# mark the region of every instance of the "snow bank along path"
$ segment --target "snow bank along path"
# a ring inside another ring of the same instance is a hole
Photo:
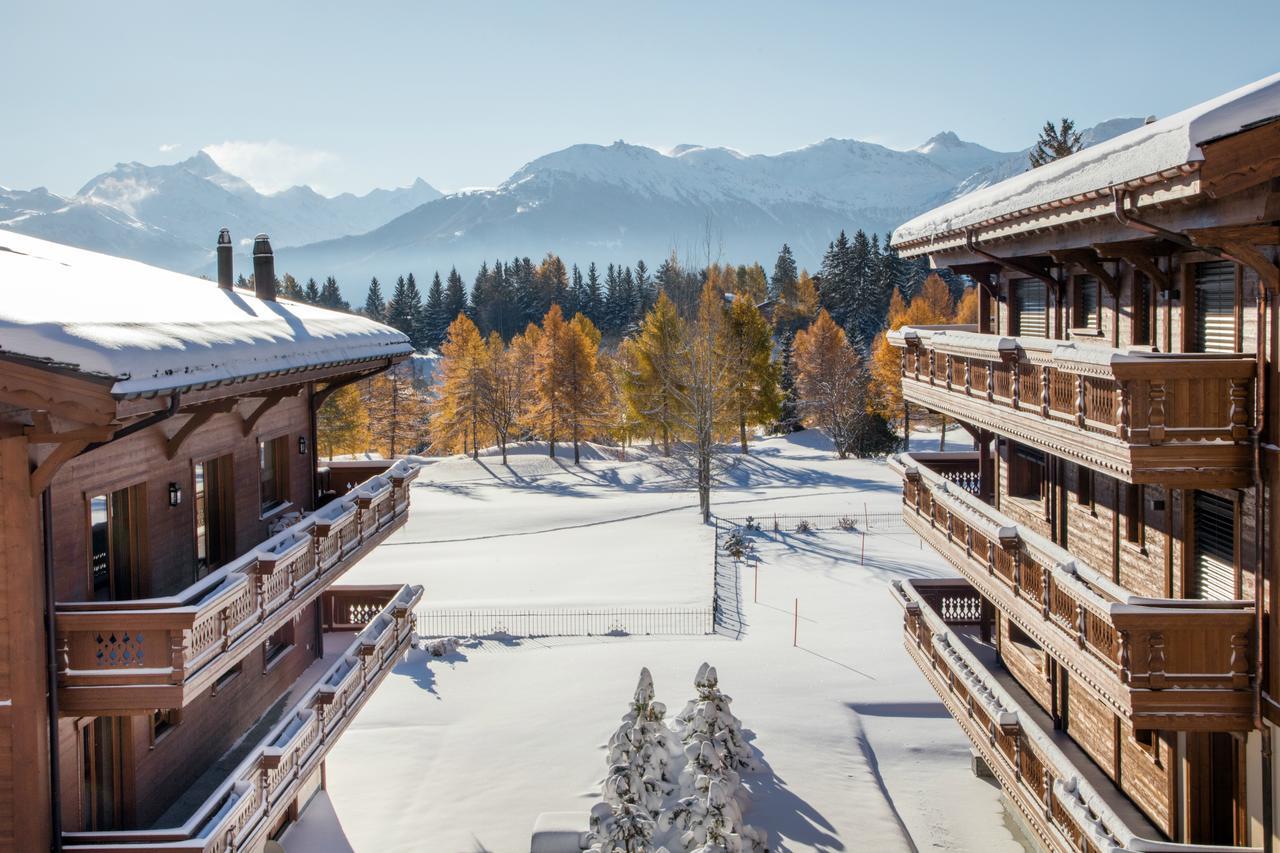
[[[694,694],[691,676],[703,660],[713,663],[769,772],[753,791],[747,822],[769,830],[771,848],[785,850],[1020,850],[1004,823],[997,790],[969,773],[967,743],[902,649],[901,614],[887,594],[889,579],[946,574],[944,564],[908,534],[869,537],[866,567],[858,565],[858,534],[825,530],[813,536],[787,535],[761,542],[760,601],[752,603],[752,573],[741,576],[743,637],[661,639],[644,637],[487,641],[439,659],[415,651],[385,681],[328,759],[329,796],[355,851],[527,851],[533,820],[544,811],[588,811],[599,795],[605,741],[616,728],[643,665],[652,671],[658,695],[675,708]],[[352,584],[394,579],[425,584],[430,602],[518,601],[531,588],[548,604],[584,598],[690,600],[710,589],[711,531],[697,523],[696,508],[680,509],[627,521],[611,520],[686,505],[690,496],[662,485],[662,471],[650,462],[596,462],[534,481],[515,457],[509,472],[486,460],[493,477],[471,461],[443,460],[422,473],[414,492],[413,528],[395,534],[401,540],[527,533],[509,537],[380,548],[348,575]],[[721,515],[820,512],[892,511],[899,505],[898,485],[882,464],[838,460],[811,434],[757,442],[753,457],[715,497]],[[549,533],[533,532],[567,521],[607,523]],[[799,648],[792,648],[792,603],[800,599]],[[557,464],[540,458],[530,468]]]

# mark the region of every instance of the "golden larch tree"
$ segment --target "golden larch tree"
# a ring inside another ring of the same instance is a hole
[[[856,431],[866,412],[866,395],[861,361],[842,330],[825,311],[821,309],[812,325],[796,334],[793,351],[794,369],[801,413],[829,435],[832,440],[839,458],[844,459],[856,441]]]
[[[679,316],[674,304],[663,291],[643,320],[638,335],[626,342],[625,360],[626,374],[621,382],[631,420],[642,434],[661,439],[663,454],[669,457],[677,423],[676,411],[679,386],[679,355],[685,335],[684,323]]]
[[[441,347],[441,363],[438,369],[438,396],[432,407],[431,432],[432,445],[441,453],[469,452],[477,459],[482,428],[486,426],[483,416],[486,375],[485,343],[474,323],[462,313],[448,327],[445,340]]]
[[[781,376],[780,366],[772,358],[773,340],[769,325],[754,302],[739,293],[730,305],[724,329],[723,353],[727,363],[727,380],[729,384],[730,406],[737,425],[741,454],[749,453],[748,428],[773,421],[780,415],[782,399],[779,383]]]
[[[348,385],[334,391],[324,402],[317,413],[316,427],[317,431],[317,441],[325,456],[332,459],[335,455],[361,453],[369,448],[369,413],[356,385]]]

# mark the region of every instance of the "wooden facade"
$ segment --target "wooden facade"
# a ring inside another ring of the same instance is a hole
[[[0,357],[0,701],[0,850],[259,850],[295,818],[322,784],[323,756],[409,644],[420,588],[346,588],[334,585],[348,568],[406,521],[414,466],[371,462],[335,488],[316,464],[315,411],[332,390],[375,373],[405,357],[395,352],[247,375],[144,394],[114,394],[112,379],[21,356]],[[376,329],[394,344],[398,332]]]
[[[902,351],[902,389],[906,403],[956,419],[975,438],[975,452],[901,455],[905,519],[962,577],[955,582],[898,584],[896,594],[906,610],[906,645],[1007,795],[1012,810],[1039,845],[1052,850],[1153,849],[1152,844],[1272,849],[1276,837],[1273,734],[1280,720],[1274,568],[1280,464],[1276,355],[1280,342],[1280,167],[1273,146],[1280,118],[1201,144],[1204,160],[1146,179],[1141,189],[1114,188],[985,219],[979,210],[972,225],[894,244],[906,255],[928,254],[934,264],[971,277],[981,299],[977,325],[900,329],[889,336]]]

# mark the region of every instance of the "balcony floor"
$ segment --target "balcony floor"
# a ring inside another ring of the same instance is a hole
[[[1080,777],[1092,785],[1113,812],[1141,837],[1152,839],[1165,838],[1164,834],[1117,788],[1115,784],[1065,732],[1055,728],[1051,717],[1019,683],[998,659],[994,645],[981,640],[978,626],[948,626],[1006,692],[1012,696],[1032,724],[1041,730],[1069,759]]]
[[[329,668],[346,650],[355,638],[355,632],[343,631],[327,631],[322,634],[323,652],[258,719],[241,737],[237,742],[190,785],[183,793],[149,828],[155,829],[179,826],[188,820],[226,780],[249,754],[280,720],[286,709],[291,707],[322,678]]]

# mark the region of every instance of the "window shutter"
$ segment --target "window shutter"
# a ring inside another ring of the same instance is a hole
[[[1235,508],[1231,501],[1209,493],[1197,491],[1194,496],[1194,549],[1193,572],[1188,597],[1199,599],[1218,599],[1229,600],[1235,598]]]
[[[1029,278],[1012,280],[1015,311],[1015,335],[1042,338],[1048,337],[1048,325],[1046,287],[1044,282]]]
[[[1235,265],[1227,260],[1197,264],[1195,268],[1195,350],[1199,352],[1236,352]]]

